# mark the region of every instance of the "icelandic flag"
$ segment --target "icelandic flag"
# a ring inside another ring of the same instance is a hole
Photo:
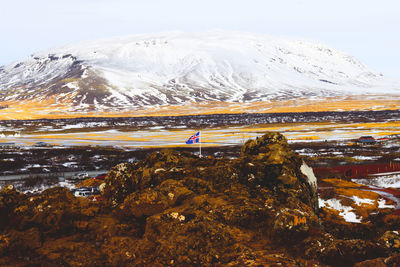
[[[200,139],[200,132],[198,132],[194,135],[193,135],[189,138],[188,139],[186,142],[186,144],[190,144],[199,143]]]

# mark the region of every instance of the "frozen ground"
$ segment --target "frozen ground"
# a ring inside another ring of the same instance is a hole
[[[396,118],[400,117],[400,111],[370,111],[366,112],[323,112],[267,114],[235,114],[165,117],[115,118],[95,118],[52,120],[11,121],[0,121],[0,136],[2,136],[2,142],[13,142],[17,145],[29,146],[39,141],[46,142],[56,146],[89,145],[135,147],[160,147],[184,145],[184,141],[195,132],[201,130],[202,144],[206,146],[240,145],[246,140],[261,135],[267,131],[277,131],[283,133],[290,142],[332,140],[350,140],[363,135],[371,135],[376,137],[400,135],[400,124]]]
[[[325,200],[320,198],[319,201],[319,208],[325,207],[325,208],[337,210],[339,214],[345,221],[355,223],[361,223],[362,217],[357,215],[353,207],[343,204],[341,200],[333,198]],[[354,195],[351,199],[355,204],[357,206],[361,206],[364,204],[373,204],[375,200],[364,198],[360,198]],[[378,198],[378,209],[388,208],[392,209],[399,208],[393,205],[388,205],[384,198]]]
[[[400,173],[392,173],[390,174],[378,174],[366,179],[354,179],[354,183],[355,182],[362,184],[375,186],[383,188],[400,188]]]

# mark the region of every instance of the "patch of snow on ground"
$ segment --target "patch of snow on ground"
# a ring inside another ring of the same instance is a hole
[[[46,185],[43,185],[43,184],[37,187],[31,188],[27,190],[22,191],[22,193],[26,194],[29,193],[41,193],[45,190],[49,188],[60,186],[60,187],[64,187],[70,189],[75,188],[75,185],[71,183],[65,182],[58,182],[58,183]]]
[[[70,129],[75,129],[84,128],[85,126],[85,124],[81,123],[77,123],[79,124],[75,124],[67,125],[63,126],[64,131],[65,130]]]
[[[75,185],[71,183],[65,182],[59,182],[59,186],[62,187],[64,187],[70,189],[75,188]]]
[[[396,207],[393,205],[388,205],[386,204],[386,200],[384,199],[379,199],[378,202],[378,208],[380,209],[389,208],[393,209]]]
[[[42,166],[39,164],[29,164],[24,167],[29,168],[35,168],[44,167],[46,166]]]
[[[64,85],[72,89],[78,89],[76,90],[80,89],[79,86],[80,85],[76,82],[71,82]]]
[[[320,156],[320,153],[310,153],[304,152],[306,153],[302,152],[297,152],[302,156],[312,157],[316,157]],[[293,142],[296,140],[292,140]]]
[[[326,200],[322,199],[319,199],[319,206],[320,208],[325,207],[331,209],[333,209],[339,211],[339,214],[346,222],[359,223],[361,222],[361,219],[357,218],[357,215],[352,211],[355,210],[351,207],[342,205],[339,199],[330,199]]]
[[[75,166],[79,163],[75,162],[67,162],[62,164],[63,166],[68,168],[74,166],[75,164]]]
[[[148,128],[152,130],[164,129],[166,127],[162,126],[155,126],[153,127]]]
[[[365,179],[352,179],[352,181],[361,184],[368,185],[372,185],[377,187],[386,188],[400,188],[400,173],[399,175],[395,175],[388,177],[389,176],[380,177]]]
[[[360,198],[356,196],[352,196],[354,197],[352,198],[356,205],[361,206],[363,204],[373,204],[374,202],[374,200],[370,199]]]
[[[359,160],[376,160],[380,158],[380,156],[365,156],[360,155],[356,156],[353,156],[354,159]]]

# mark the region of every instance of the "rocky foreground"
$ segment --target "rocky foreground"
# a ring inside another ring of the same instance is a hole
[[[326,208],[319,209],[316,179],[311,169],[303,162],[302,158],[290,149],[285,138],[278,133],[267,133],[263,137],[245,142],[240,158],[232,159],[199,158],[191,154],[167,150],[150,154],[145,160],[133,164],[127,163],[120,164],[111,169],[101,187],[104,201],[100,203],[74,197],[68,189],[59,187],[45,190],[41,195],[24,195],[10,186],[3,187],[0,194],[0,265],[11,266],[209,266],[268,266],[273,265],[298,266],[398,266],[400,262],[400,238],[397,230],[400,226],[400,218],[393,209],[377,209],[372,203],[359,210],[364,219],[359,223],[350,223],[343,220],[338,213]],[[362,198],[362,192],[349,183],[344,183],[345,189],[339,190],[325,185],[338,183],[333,180],[326,180],[322,198],[327,199],[336,195],[352,195],[354,191]]]

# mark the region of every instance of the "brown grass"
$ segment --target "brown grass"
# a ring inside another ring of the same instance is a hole
[[[400,108],[400,101],[398,96],[371,96],[365,97],[359,96],[355,97],[335,98],[329,98],[312,100],[306,99],[299,99],[287,101],[277,101],[245,103],[212,102],[190,103],[184,105],[166,106],[147,108],[139,108],[121,112],[80,112],[72,113],[68,111],[69,106],[68,103],[57,103],[54,97],[44,101],[0,102],[3,105],[8,104],[11,108],[0,110],[0,120],[13,119],[34,119],[45,118],[49,119],[87,117],[119,117],[162,116],[185,115],[207,114],[262,113],[279,113],[335,111],[374,110],[395,110]]]
[[[323,179],[322,181],[326,183],[328,183],[333,186],[340,188],[358,188],[363,187],[365,186],[357,183],[356,183],[344,180],[338,179]]]

